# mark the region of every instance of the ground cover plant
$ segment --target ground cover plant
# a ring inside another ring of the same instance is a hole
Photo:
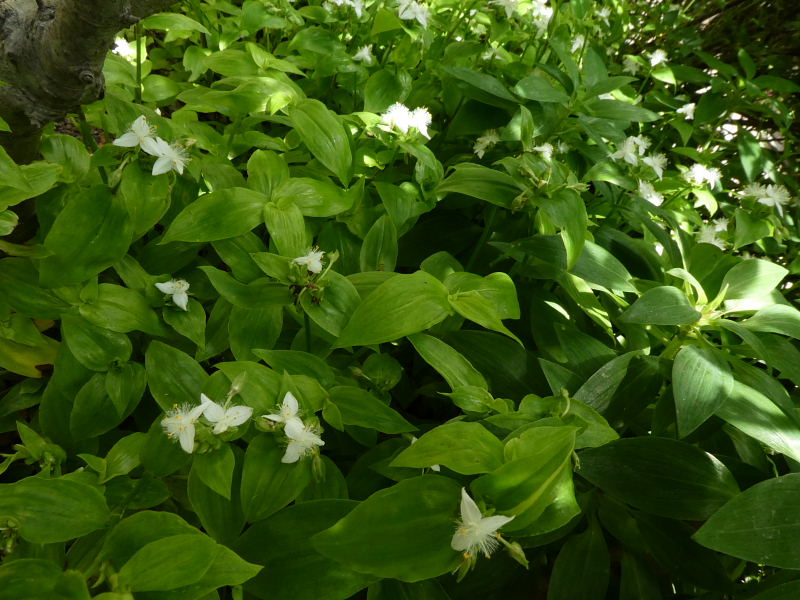
[[[677,598],[787,600],[800,596],[800,465],[797,152],[797,17],[759,3],[502,0],[276,0],[99,2],[92,13],[73,13],[76,3],[5,0],[0,12],[0,277],[0,599],[275,600],[542,598],[562,600]],[[65,44],[63,52],[33,52],[25,45],[50,34]]]

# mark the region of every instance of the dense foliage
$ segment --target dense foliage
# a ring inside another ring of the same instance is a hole
[[[800,465],[798,253],[796,66],[789,57],[708,40],[703,29],[728,19],[667,3],[522,0],[328,0],[188,0],[123,32],[105,64],[106,94],[74,119],[83,136],[47,131],[38,161],[19,166],[0,150],[0,329],[0,434],[11,448],[0,465],[0,599],[195,600],[221,598],[281,600],[539,598],[562,600],[678,598],[789,600],[800,596]]]

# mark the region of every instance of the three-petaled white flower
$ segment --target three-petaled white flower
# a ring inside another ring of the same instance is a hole
[[[640,196],[655,206],[659,206],[662,204],[664,199],[662,194],[656,191],[654,187],[651,183],[644,181],[639,181],[638,188],[638,192]]]
[[[460,508],[461,518],[451,541],[451,547],[455,550],[462,552],[466,558],[476,557],[478,551],[483,552],[484,556],[488,558],[500,544],[497,539],[497,530],[515,518],[499,515],[484,517],[476,504],[468,494],[462,487]]]
[[[654,171],[660,180],[663,176],[664,168],[667,166],[668,160],[664,154],[658,153],[646,157],[642,159],[643,163],[651,167]]]
[[[639,158],[650,145],[650,140],[643,136],[629,136],[624,141],[610,157],[613,159],[622,159],[626,162],[634,166],[638,164]]]
[[[139,145],[147,154],[155,155],[157,148],[157,137],[154,137],[155,130],[144,115],[133,121],[129,129],[121,136],[111,143],[116,146],[133,148]]]
[[[486,151],[500,141],[500,137],[494,129],[488,130],[481,136],[477,138],[472,150],[479,158],[483,158]]]
[[[123,38],[117,37],[115,40],[115,45],[111,52],[119,56],[120,56],[129,62],[135,62],[137,54],[136,48],[129,42]]]
[[[656,49],[656,50],[649,54],[649,60],[651,67],[655,67],[658,65],[666,62],[668,58],[666,52],[660,49]]]
[[[533,150],[540,152],[545,161],[551,161],[552,157],[555,150],[552,144],[548,143],[544,143],[544,144],[534,147]]]
[[[430,14],[429,8],[425,5],[415,1],[416,0],[401,0],[398,9],[398,15],[400,19],[407,20],[415,20],[425,28],[427,28]]]
[[[198,419],[206,408],[204,404],[193,406],[187,404],[179,405],[175,405],[167,412],[165,417],[161,421],[161,425],[168,437],[173,439],[177,438],[183,450],[188,453],[192,453],[194,448],[195,424]]]
[[[306,255],[294,258],[292,262],[297,264],[306,266],[307,270],[314,274],[318,274],[323,270],[322,259],[324,256],[324,251],[310,249]]]
[[[579,34],[573,38],[571,47],[570,52],[574,54],[584,46],[585,42],[585,35]]]
[[[487,3],[490,5],[494,5],[502,7],[504,10],[508,19],[511,19],[516,11],[519,0],[491,0]]]
[[[174,304],[183,310],[187,312],[188,296],[187,292],[191,284],[184,280],[180,279],[161,283],[155,283],[155,285],[159,290],[165,294],[170,295]]]
[[[764,205],[774,207],[779,209],[790,201],[791,197],[787,189],[783,186],[770,184],[763,188],[761,193],[757,194],[757,202]]]
[[[728,221],[725,217],[702,225],[697,233],[697,243],[705,243],[717,246],[720,250],[725,250],[726,244],[724,240],[720,237],[719,233],[727,230],[728,225]]]
[[[374,60],[374,57],[372,53],[372,45],[366,45],[359,48],[357,52],[353,56],[353,60],[362,62],[368,65],[372,64]]]
[[[382,115],[382,128],[389,131],[396,129],[404,134],[408,133],[411,128],[415,129],[426,138],[430,139],[428,132],[428,126],[432,123],[432,118],[428,110],[424,107],[417,108],[412,111],[402,103],[393,103]]]
[[[686,120],[693,120],[695,111],[696,105],[695,103],[688,103],[676,109],[676,113],[683,114]]]
[[[685,174],[685,178],[691,183],[698,186],[704,183],[708,183],[711,188],[715,188],[721,179],[722,175],[720,170],[716,168],[709,168],[696,162]]]
[[[628,73],[632,75],[636,75],[641,68],[641,65],[631,56],[626,56],[623,61],[623,71]]]
[[[281,460],[282,463],[295,463],[301,458],[309,454],[313,454],[317,452],[317,447],[324,445],[324,441],[319,436],[316,429],[306,425],[299,419],[295,418],[287,421],[285,425],[284,431],[289,441],[284,455]]]
[[[201,404],[203,407],[203,415],[209,422],[214,423],[213,434],[220,434],[226,431],[232,427],[238,426],[244,423],[252,416],[253,408],[241,405],[231,406],[227,408],[213,401],[204,394],[201,394]]]
[[[185,166],[189,159],[186,151],[183,146],[176,144],[170,144],[161,138],[156,136],[152,145],[152,150],[144,147],[145,151],[152,155],[157,157],[152,170],[152,175],[158,175],[166,173],[172,170],[176,171],[178,174],[182,174]]]
[[[288,423],[293,420],[300,420],[298,415],[299,405],[295,396],[290,392],[286,392],[278,413],[263,415],[263,418],[276,422]]]

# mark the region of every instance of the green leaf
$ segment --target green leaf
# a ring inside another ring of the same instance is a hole
[[[279,446],[275,435],[261,434],[251,441],[246,452],[241,483],[241,502],[247,522],[259,521],[282,509],[296,498],[311,481],[311,471],[309,461],[303,460],[290,464],[280,462],[286,448]]]
[[[0,484],[0,516],[14,521],[21,537],[26,540],[38,544],[48,544],[66,541],[86,535],[105,526],[111,516],[104,497],[98,488],[73,479],[29,477],[11,484]]]
[[[200,395],[206,380],[208,376],[202,367],[188,355],[173,347],[158,341],[152,341],[148,347],[145,356],[145,363],[147,372],[148,386],[153,397],[162,409],[166,411],[170,409],[176,404],[180,405],[185,403],[196,405],[200,403]]]
[[[354,194],[350,191],[346,191],[329,181],[306,178],[288,178],[273,191],[272,199],[279,203],[289,201],[298,206],[302,215],[312,217],[331,217],[347,211],[351,209],[355,200]]]
[[[673,388],[678,431],[681,437],[686,437],[710,417],[723,404],[733,388],[734,382],[728,362],[713,348],[686,345],[680,349],[674,361],[672,370]]]
[[[574,397],[600,413],[604,413],[609,406],[614,395],[627,374],[630,361],[639,354],[636,350],[613,358],[598,369],[577,391]]]
[[[584,533],[570,537],[562,547],[554,562],[546,600],[573,600],[579,598],[583,600],[605,600],[610,574],[610,561],[609,552],[601,529],[593,519]]]
[[[106,186],[95,186],[88,189],[75,189],[64,208],[58,215],[44,241],[44,246],[51,253],[39,263],[40,283],[45,287],[58,287],[84,281],[108,268],[125,254],[131,241],[132,226],[123,202],[119,196],[113,194]]]
[[[90,596],[83,575],[77,571],[73,570],[62,572],[61,568],[51,560],[28,558],[18,558],[0,565],[0,600],[89,600]]]
[[[624,292],[633,292],[637,291],[631,280],[631,275],[619,260],[604,248],[587,240],[584,243],[582,251],[570,272],[583,279],[590,284],[597,284],[609,290],[616,290]]]
[[[655,437],[621,438],[600,447],[583,450],[580,454],[580,475],[609,494],[635,507],[652,514],[684,520],[704,520],[739,492],[736,482],[726,467],[713,456],[692,445],[672,439]]]
[[[126,363],[131,356],[132,346],[130,341],[126,335],[95,326],[79,316],[72,314],[64,314],[61,321],[62,339],[66,342],[75,358],[86,367],[95,371],[105,371],[114,363]]]
[[[75,182],[80,180],[88,173],[90,166],[90,158],[86,148],[79,139],[68,135],[53,135],[43,138],[40,148],[41,153],[49,162],[57,164],[61,167],[60,180],[68,182]]]
[[[633,122],[650,122],[660,119],[659,115],[651,111],[629,103],[615,100],[597,99],[585,103],[585,106],[593,116],[610,119]]]
[[[120,333],[126,333],[137,330],[156,336],[168,336],[168,331],[161,323],[157,315],[145,298],[134,290],[113,284],[101,283],[98,287],[98,295],[90,302],[84,303],[79,306],[79,311],[82,317],[96,326]]]
[[[503,445],[498,438],[477,422],[455,421],[435,428],[427,432],[397,456],[390,465],[394,467],[427,468],[437,464],[443,465],[458,473],[469,475],[488,473],[500,467],[503,463]]]
[[[328,390],[330,400],[338,408],[341,418],[341,422],[346,425],[355,425],[370,428],[388,434],[394,434],[416,430],[415,426],[410,423],[396,411],[365,390],[351,386],[336,386]]]
[[[334,271],[329,271],[325,277],[325,294],[319,302],[314,302],[310,294],[302,294],[301,299],[301,306],[314,323],[332,335],[339,336],[353,313],[361,302],[361,297],[353,284],[345,277]]]
[[[402,337],[425,330],[442,321],[451,313],[447,290],[436,278],[422,271],[407,275],[403,274],[394,276],[377,287],[354,311],[336,343],[336,347],[376,344],[395,340]]]
[[[255,150],[247,162],[248,177],[247,182],[248,186],[255,191],[264,194],[268,199],[273,200],[273,196],[280,187],[289,180],[289,169],[283,156],[268,150]]]
[[[461,354],[444,342],[432,336],[420,333],[407,336],[409,340],[423,359],[442,375],[453,391],[457,388],[470,386],[484,389],[488,389],[488,385],[482,374],[474,368],[472,364]]]
[[[161,241],[163,243],[178,241],[189,242],[203,242],[214,241],[246,234],[262,222],[262,212],[267,201],[264,195],[246,188],[234,187],[219,190],[203,195],[183,209],[175,218]]]
[[[144,29],[155,29],[167,31],[173,30],[186,31],[196,31],[206,34],[211,34],[205,27],[193,19],[181,14],[173,13],[159,13],[150,16],[142,20],[140,24]]]
[[[171,590],[197,582],[211,566],[219,550],[217,544],[208,536],[193,534],[183,534],[170,536],[148,543],[135,553],[121,568],[118,575],[121,583],[133,592],[141,592]]]
[[[334,173],[344,186],[348,185],[351,177],[352,167],[352,154],[346,129],[338,116],[333,113],[321,102],[317,100],[307,99],[299,102],[289,110],[289,117],[295,129],[303,142],[317,160]]]
[[[503,108],[511,108],[517,105],[518,101],[498,79],[490,75],[462,67],[448,66],[439,66],[441,71],[454,78],[457,86],[466,96],[492,106]]]
[[[359,258],[360,268],[362,272],[373,271],[394,271],[398,253],[397,238],[397,230],[389,215],[381,215],[370,228],[364,239]]]
[[[360,573],[345,567],[334,559],[322,555],[315,550],[311,542],[314,535],[329,528],[349,513],[358,503],[348,500],[321,499],[293,505],[249,528],[233,546],[234,550],[247,560],[265,566],[264,570],[253,579],[245,584],[245,589],[256,597],[266,600],[298,600],[307,598],[317,600],[345,600],[377,579],[377,577]]]
[[[495,205],[510,209],[513,205],[514,201],[522,192],[512,177],[503,172],[480,165],[469,163],[461,163],[454,166],[452,173],[437,186],[436,194],[457,193],[480,199]]]
[[[664,325],[682,325],[694,323],[700,318],[701,314],[691,304],[683,291],[675,287],[669,286],[660,286],[648,290],[639,298],[620,316],[620,320],[630,323]]]
[[[305,375],[315,378],[325,387],[335,386],[335,373],[328,364],[317,356],[306,352],[294,350],[263,350],[259,349],[254,351],[255,355],[264,360],[271,368],[280,373],[285,371],[291,375]]]
[[[735,497],[713,514],[693,537],[702,545],[720,552],[760,564],[789,569],[800,569],[800,547],[795,543],[800,532],[800,515],[796,509],[796,500],[800,492],[800,474],[793,473],[756,484]]]
[[[266,224],[272,241],[280,254],[286,257],[292,258],[305,256],[309,249],[309,245],[304,219],[299,207],[289,200],[285,199],[279,203],[270,202],[263,206],[263,219]]]
[[[345,567],[382,578],[392,578],[410,582],[433,578],[451,571],[458,563],[460,555],[449,547],[453,532],[453,520],[458,510],[460,490],[459,484],[448,478],[430,475],[405,480],[373,494],[330,528],[311,537],[313,547],[322,555],[342,563]],[[374,540],[381,540],[377,546]]]
[[[231,500],[231,488],[235,463],[234,454],[229,445],[224,445],[216,450],[195,456],[193,460],[193,468],[202,482],[212,490],[227,500]]]
[[[730,269],[725,275],[722,281],[721,288],[728,287],[725,299],[760,298],[770,293],[788,273],[787,269],[771,261],[759,259],[748,259],[740,262]]]
[[[790,306],[779,304],[775,304],[764,308],[755,313],[752,317],[742,322],[742,325],[753,331],[762,332],[776,333],[792,337],[796,339],[800,339],[800,311]]]
[[[562,104],[566,104],[570,98],[567,94],[553,86],[548,80],[541,76],[537,75],[532,75],[521,79],[513,89],[516,94],[524,98],[541,102],[549,102]]]
[[[119,190],[131,220],[134,239],[138,239],[146,233],[157,223],[161,220],[170,205],[170,188],[164,185],[160,179],[141,169],[138,162],[131,162],[125,168],[123,172]]]

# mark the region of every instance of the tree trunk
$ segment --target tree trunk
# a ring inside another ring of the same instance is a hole
[[[36,159],[41,130],[49,122],[60,119],[80,106],[102,97],[104,85],[102,73],[103,61],[118,32],[148,15],[166,8],[176,0],[0,0],[0,79],[5,85],[0,86],[0,117],[7,121],[13,131],[0,134],[0,143],[19,164]]]

